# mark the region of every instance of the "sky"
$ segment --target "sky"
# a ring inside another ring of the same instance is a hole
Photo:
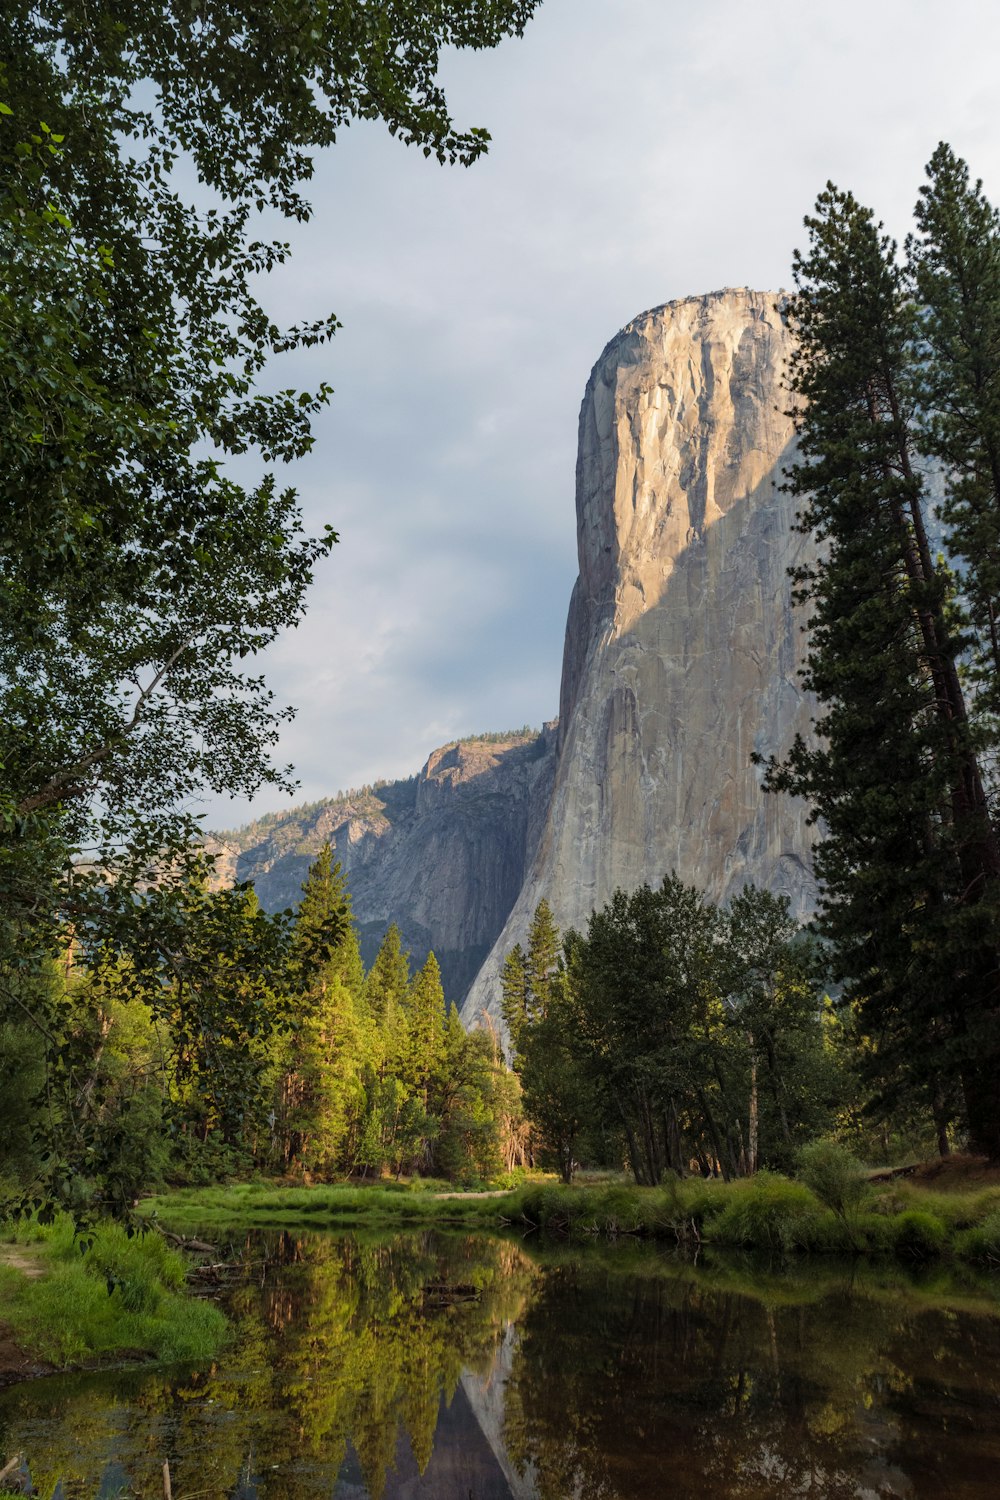
[[[523,36],[487,53],[448,53],[441,75],[457,125],[489,128],[490,154],[469,169],[438,166],[373,123],[352,126],[316,164],[311,223],[282,229],[294,246],[290,265],[268,279],[262,298],[279,323],[336,314],[344,326],[330,345],[284,358],[274,368],[278,385],[332,383],[333,403],[317,420],[314,452],[281,475],[298,488],[308,529],[333,524],[341,542],[317,569],[306,617],[259,661],[279,699],[298,708],[277,750],[301,783],[294,799],[269,789],[253,801],[203,803],[207,826],[233,828],[261,813],[419,770],[432,748],[464,735],[538,724],[556,715],[566,613],[576,570],[574,490],[577,417],[587,377],[605,344],[636,314],[667,301],[728,286],[788,287],[793,246],[804,244],[802,221],[827,179],[852,189],[902,239],[926,162],[939,139],[948,140],[1000,201],[1000,5],[987,0],[712,0],[544,0]]]

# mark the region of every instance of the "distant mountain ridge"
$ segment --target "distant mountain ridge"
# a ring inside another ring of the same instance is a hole
[[[394,781],[382,781],[326,799],[265,815],[243,828],[209,835],[221,879],[251,881],[264,908],[272,912],[297,905],[308,867],[326,842],[346,873],[365,961],[371,963],[389,923],[395,920],[416,965],[433,949],[441,966],[445,993],[451,1003],[460,1004],[513,906],[535,852],[551,789],[555,755],[556,725],[480,735],[452,742],[433,751],[419,774]]]

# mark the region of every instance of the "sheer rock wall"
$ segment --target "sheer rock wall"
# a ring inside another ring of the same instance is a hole
[[[782,380],[791,340],[775,306],[779,294],[738,289],[673,302],[637,317],[605,349],[592,372],[581,407],[576,491],[579,574],[569,607],[562,679],[555,783],[536,855],[515,904],[463,1007],[466,1024],[499,1012],[499,972],[506,952],[525,937],[537,901],[546,896],[561,927],[584,927],[591,911],[608,900],[615,888],[658,883],[671,869],[723,900],[750,880],[789,895],[796,913],[808,914],[817,898],[810,858],[813,836],[801,801],[765,794],[751,752],[782,754],[797,732],[810,733],[810,705],[797,680],[803,649],[801,610],[792,605],[788,572],[809,544],[793,531],[795,502],[779,488],[794,436]]]

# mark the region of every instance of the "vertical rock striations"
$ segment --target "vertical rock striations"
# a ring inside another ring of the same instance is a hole
[[[793,434],[781,382],[791,340],[775,307],[777,295],[740,289],[669,303],[634,320],[606,347],[591,375],[581,408],[577,473],[578,575],[567,622],[555,784],[536,856],[506,925],[466,1000],[463,1016],[471,1025],[482,1012],[499,1013],[499,967],[513,942],[523,941],[536,903],[545,895],[560,926],[580,926],[617,888],[657,882],[671,869],[723,899],[751,880],[788,894],[799,914],[811,910],[815,897],[805,805],[763,793],[751,752],[784,752],[795,733],[810,733],[810,706],[797,681],[803,641],[787,573],[808,543],[794,532],[793,501],[778,488]]]

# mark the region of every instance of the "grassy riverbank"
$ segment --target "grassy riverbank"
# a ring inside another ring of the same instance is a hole
[[[143,1207],[173,1229],[217,1231],[244,1226],[422,1226],[534,1230],[576,1239],[630,1235],[692,1245],[702,1243],[780,1253],[862,1254],[920,1261],[951,1255],[980,1265],[1000,1267],[1000,1186],[972,1192],[945,1192],[898,1181],[874,1187],[850,1208],[835,1212],[802,1183],[763,1172],[754,1178],[731,1183],[693,1179],[651,1189],[618,1184],[569,1188],[554,1184],[532,1184],[504,1194],[443,1196],[408,1189],[335,1185],[300,1188],[258,1184],[177,1192],[147,1201]]]
[[[14,1340],[31,1360],[59,1368],[130,1355],[163,1361],[208,1358],[220,1348],[228,1334],[228,1321],[215,1306],[188,1296],[184,1290],[187,1267],[184,1258],[155,1233],[129,1236],[120,1224],[108,1222],[97,1227],[88,1246],[82,1250],[69,1215],[60,1215],[50,1227],[32,1222],[0,1225],[0,1303],[3,1322]]]

